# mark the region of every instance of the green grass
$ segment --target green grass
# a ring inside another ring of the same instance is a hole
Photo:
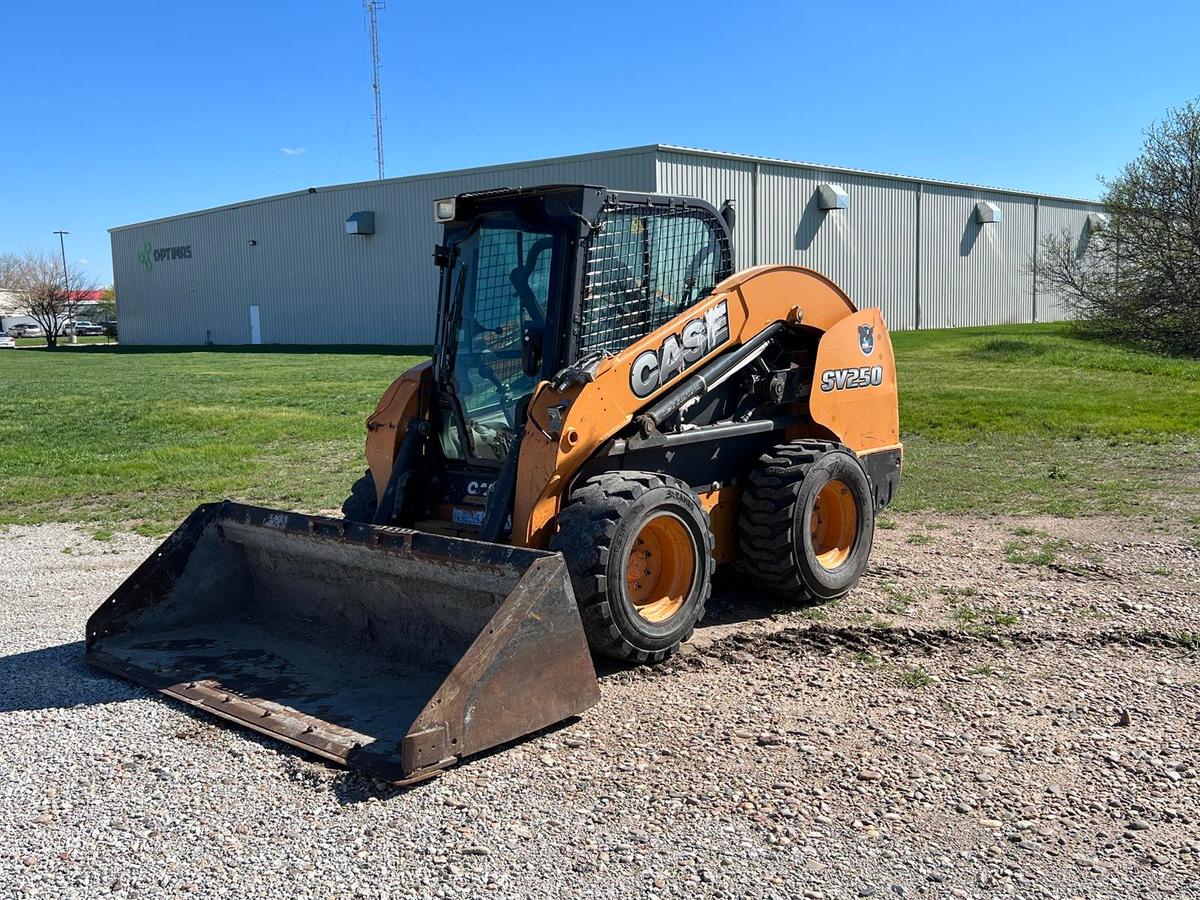
[[[1059,552],[1066,544],[1065,540],[1042,535],[1032,540],[1017,540],[1006,542],[1004,548],[1005,558],[1009,563],[1023,565],[1049,566],[1057,561]]]
[[[954,608],[951,615],[957,627],[970,634],[981,637],[993,635],[1000,629],[1015,626],[1020,622],[1020,617],[1015,614],[1002,612],[993,608],[978,609],[966,603],[961,603]]]
[[[230,497],[256,503],[311,511],[338,507],[363,468],[364,421],[389,382],[418,359],[386,353],[240,352],[137,352],[130,347],[0,354],[0,522],[82,521],[159,534],[172,528],[199,503]]]
[[[108,344],[117,345],[116,341],[102,335],[82,335],[77,338],[77,345],[86,344]],[[15,338],[15,343],[18,348],[33,347],[46,348],[46,342],[44,338]],[[60,346],[67,347],[71,344],[70,336],[60,336],[58,342]]]
[[[6,522],[77,521],[162,534],[199,503],[223,497],[304,510],[336,508],[362,469],[363,421],[388,383],[418,357],[378,348],[146,348],[102,347],[0,353],[0,526]],[[895,336],[906,466],[895,508],[900,511],[1073,515],[1108,512],[1175,520],[1200,544],[1200,362],[1161,358],[1073,337],[1063,325],[1036,325],[899,333]],[[918,532],[908,539],[927,543],[933,536]]]
[[[958,597],[973,597],[978,594],[978,590],[972,586],[967,586],[963,587],[943,587],[938,589],[940,593],[951,599]]]
[[[899,675],[899,680],[902,685],[911,688],[922,688],[928,686],[933,682],[933,678],[920,667],[917,667],[903,672]]]
[[[1172,636],[1177,646],[1183,649],[1191,651],[1200,650],[1200,633],[1185,631],[1182,630],[1173,632]]]
[[[889,613],[896,615],[907,615],[915,602],[915,597],[910,593],[895,588],[891,586],[884,586],[883,590],[887,596],[887,601],[886,608]]]
[[[1200,498],[1200,361],[1166,358],[1074,337],[1065,325],[1003,326],[894,334],[901,401],[901,426],[906,448],[904,479],[895,505],[898,510],[1073,515],[1103,512],[1181,518]],[[1160,501],[1164,491],[1180,498],[1179,509],[1165,508]]]
[[[1172,359],[1073,337],[1064,325],[1050,324],[903,332],[893,336],[901,388],[902,421],[906,430],[940,441],[971,442],[981,432],[1014,436],[1038,435],[1057,438],[1129,439],[1153,442],[1166,434],[1200,435],[1200,361]]]

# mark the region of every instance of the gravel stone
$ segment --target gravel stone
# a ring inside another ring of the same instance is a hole
[[[651,669],[601,668],[602,703],[573,722],[473,760],[419,786],[399,790],[335,767],[83,665],[83,622],[158,542],[131,535],[96,542],[86,530],[57,525],[0,529],[0,609],[0,899],[117,897],[474,898],[772,898],[869,896],[1120,900],[1144,896],[1200,897],[1200,770],[1197,654],[1187,635],[1200,634],[1200,552],[1186,537],[1116,519],[994,518],[889,514],[898,527],[878,531],[871,567],[856,592],[832,605],[787,609],[748,591],[736,578],[722,577],[687,653]],[[1010,563],[1004,549],[1017,529],[1041,531],[1063,542],[1053,567]],[[935,536],[933,543],[907,543],[917,533]]]

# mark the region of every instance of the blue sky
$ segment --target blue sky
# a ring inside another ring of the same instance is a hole
[[[977,3],[633,2],[393,3],[380,14],[387,172],[390,176],[661,142],[1087,197],[1097,195],[1096,175],[1112,173],[1138,149],[1142,127],[1200,91],[1200,3]],[[69,229],[68,253],[101,283],[112,279],[107,227],[309,186],[370,179],[375,173],[368,49],[360,0],[294,0],[290,2],[13,2],[5,3],[0,75],[4,114],[0,132],[0,250],[58,249],[54,229]]]

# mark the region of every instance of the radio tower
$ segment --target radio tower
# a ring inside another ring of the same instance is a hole
[[[386,7],[386,0],[364,0],[364,5],[368,16],[372,63],[372,86],[374,94],[374,118],[375,122],[378,176],[381,180],[385,178],[384,169],[383,126],[379,69],[380,65],[377,19],[377,11]]]

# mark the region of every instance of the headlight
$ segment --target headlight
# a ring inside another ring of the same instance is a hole
[[[450,198],[446,199],[440,199],[435,201],[435,220],[439,223],[446,223],[454,220],[456,211],[456,202],[455,198]]]

